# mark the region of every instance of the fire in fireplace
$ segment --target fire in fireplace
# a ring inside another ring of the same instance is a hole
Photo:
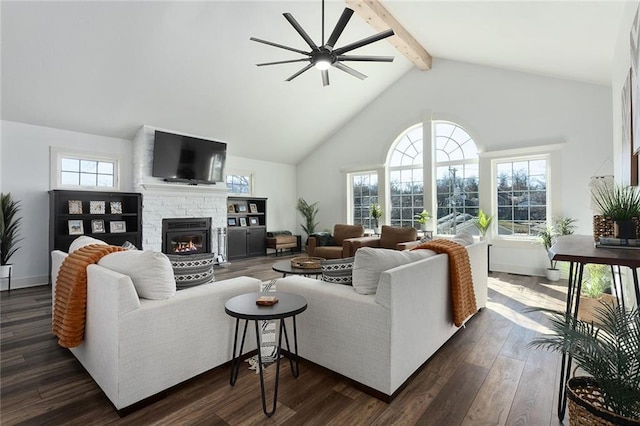
[[[165,254],[178,254],[185,255],[201,253],[209,253],[211,250],[211,218],[170,218],[162,220],[163,234],[162,250]]]

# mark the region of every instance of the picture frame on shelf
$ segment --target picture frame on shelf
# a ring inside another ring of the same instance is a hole
[[[105,201],[90,201],[90,214],[105,214],[106,210]]]
[[[257,217],[251,217],[250,216],[249,221],[250,226],[257,226],[259,225],[259,221]]]
[[[123,212],[122,206],[122,202],[120,201],[111,201],[110,204],[110,213],[113,214],[122,214]]]
[[[249,206],[250,213],[258,213],[258,211],[257,204],[253,203],[250,203]]]
[[[95,219],[91,221],[91,227],[92,233],[105,233],[104,220],[100,219]]]
[[[228,204],[227,208],[227,212],[230,213],[234,213],[236,212],[235,205],[233,204]]]
[[[83,221],[81,220],[68,220],[68,225],[69,235],[82,235],[84,234]]]
[[[237,226],[237,222],[236,218],[228,218],[227,222],[228,226]]]
[[[247,205],[245,204],[236,204],[236,212],[241,213],[246,213],[247,211]]]
[[[82,206],[82,202],[79,200],[69,200],[68,203],[68,210],[69,214],[82,214],[83,212]]]
[[[247,226],[247,221],[245,217],[241,217],[239,221],[240,222],[240,226]]]
[[[113,233],[122,233],[126,232],[126,222],[124,221],[111,221],[110,224],[110,232]]]

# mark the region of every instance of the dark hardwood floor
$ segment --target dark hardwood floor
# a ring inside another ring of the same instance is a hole
[[[453,337],[410,382],[391,404],[384,403],[354,388],[348,380],[317,366],[302,361],[300,378],[294,380],[285,362],[281,374],[277,413],[270,419],[262,414],[258,376],[243,364],[235,388],[228,385],[230,368],[225,366],[212,370],[173,389],[163,398],[122,418],[118,416],[102,392],[69,351],[58,346],[51,332],[51,294],[48,286],[1,292],[0,298],[1,320],[0,421],[2,425],[41,425],[145,424],[233,425],[248,424],[389,425],[555,425],[560,423],[556,414],[560,358],[558,354],[528,348],[527,343],[538,333],[545,331],[545,317],[541,312],[525,313],[526,307],[541,306],[562,309],[566,293],[566,282],[548,283],[542,278],[492,273],[489,280],[489,305]],[[216,270],[216,280],[242,275],[253,276],[265,281],[280,276],[270,269],[275,258],[270,256],[231,263]],[[272,389],[275,367],[266,369],[267,389]]]

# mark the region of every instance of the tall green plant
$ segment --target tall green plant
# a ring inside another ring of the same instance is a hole
[[[474,219],[473,223],[479,231],[482,236],[485,236],[487,231],[493,220],[493,216],[487,215],[481,208],[478,212],[478,216]]]
[[[630,220],[634,217],[640,217],[640,190],[634,186],[626,186],[615,184],[608,186],[595,186],[593,194],[593,200],[603,216],[608,217],[616,221]]]
[[[0,193],[0,265],[7,265],[11,257],[19,248],[16,244],[23,239],[18,238],[19,228],[22,218],[17,216],[20,209],[20,201],[14,201],[10,193]]]
[[[320,224],[316,221],[316,217],[319,211],[317,207],[318,202],[310,204],[303,199],[299,197],[297,205],[297,210],[301,213],[305,220],[305,224],[300,225],[307,235],[308,236],[316,232],[316,227]]]
[[[566,313],[542,309],[535,309],[547,312],[552,314],[550,326],[552,333],[535,338],[529,345],[558,352],[562,352],[572,356],[577,365],[589,374],[593,376],[599,387],[606,406],[616,414],[633,419],[640,420],[640,315],[637,308],[627,312],[623,307],[602,303],[595,310],[595,322],[600,325],[595,327],[594,322],[581,321]]]

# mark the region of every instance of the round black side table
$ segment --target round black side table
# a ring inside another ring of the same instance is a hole
[[[299,367],[297,339],[296,316],[307,309],[307,302],[305,298],[299,295],[285,292],[256,292],[236,296],[228,300],[225,304],[225,312],[236,319],[231,376],[230,383],[233,387],[236,382],[248,324],[250,320],[254,320],[258,353],[258,364],[260,380],[263,411],[269,418],[276,412],[279,378],[280,362],[283,332],[289,357],[290,365],[293,376],[297,378],[299,374]],[[267,412],[262,362],[259,326],[258,322],[264,320],[280,320],[276,365],[275,388],[272,410]],[[284,319],[292,316],[293,327],[294,353],[290,349],[286,326]],[[271,306],[258,306],[255,301],[261,296],[274,296],[278,298],[279,302]],[[239,323],[241,319],[245,320],[239,351],[236,353],[238,339]]]

